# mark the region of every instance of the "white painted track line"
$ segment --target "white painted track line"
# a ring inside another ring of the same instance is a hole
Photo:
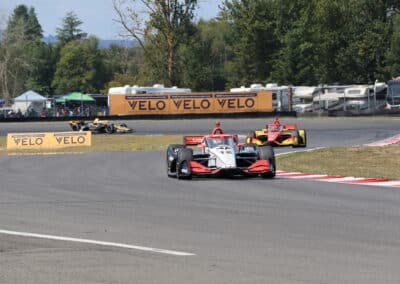
[[[61,241],[90,244],[104,246],[112,247],[123,248],[142,251],[172,255],[177,256],[195,256],[195,254],[185,252],[170,250],[148,247],[132,245],[112,242],[99,241],[95,240],[77,238],[73,238],[60,236],[42,234],[38,234],[26,232],[21,232],[5,230],[0,230],[0,234],[17,236],[24,237],[44,239]]]
[[[290,178],[301,179],[314,179],[326,177],[329,175],[325,175],[315,174],[316,175],[311,174],[302,176],[296,176],[296,174],[292,176],[288,174],[289,175],[281,174],[279,176]]]

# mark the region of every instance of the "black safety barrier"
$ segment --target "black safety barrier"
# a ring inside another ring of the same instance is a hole
[[[297,113],[294,111],[289,111],[285,112],[259,112],[237,113],[226,113],[204,114],[186,114],[156,115],[141,115],[113,116],[94,116],[84,117],[80,116],[62,117],[33,117],[11,118],[0,118],[0,122],[29,122],[52,121],[59,121],[82,120],[91,120],[97,118],[108,120],[151,120],[174,119],[180,119],[213,118],[258,118],[279,116],[282,117],[297,117]]]

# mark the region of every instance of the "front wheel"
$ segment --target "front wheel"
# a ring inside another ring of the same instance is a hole
[[[178,179],[190,179],[192,178],[192,174],[190,166],[190,161],[192,161],[193,157],[193,150],[190,148],[183,148],[178,151],[177,156],[176,175]]]
[[[270,171],[269,171],[265,173],[261,174],[261,177],[266,179],[267,178],[274,178],[276,174],[276,164],[274,151],[272,147],[268,145],[268,146],[259,147],[258,149],[259,157],[260,160],[268,160],[268,161],[270,165]]]
[[[177,177],[177,154],[181,149],[185,147],[184,145],[180,144],[171,144],[173,145],[169,145],[167,149],[166,159],[167,169],[167,173],[168,177]]]

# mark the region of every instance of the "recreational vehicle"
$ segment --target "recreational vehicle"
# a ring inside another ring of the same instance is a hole
[[[396,77],[398,78],[388,81],[387,88],[386,107],[388,109],[400,109],[400,77]]]
[[[299,113],[310,112],[314,111],[313,110],[313,98],[322,92],[320,87],[310,86],[298,86],[293,88],[293,95],[292,99],[293,105],[293,110]]]
[[[272,99],[273,111],[288,111],[290,107],[289,106],[289,88],[291,87],[285,86],[278,86],[278,84],[274,83],[270,83],[265,85],[259,84],[251,84],[250,87],[241,86],[240,88],[232,88],[231,87],[230,92],[243,92],[266,91],[271,91],[272,93]]]

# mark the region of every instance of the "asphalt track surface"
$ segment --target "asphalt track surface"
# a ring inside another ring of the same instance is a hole
[[[400,190],[357,185],[349,185],[277,178],[273,180],[251,179],[195,179],[191,181],[181,181],[167,178],[165,172],[165,152],[104,153],[46,156],[0,156],[0,274],[0,283],[258,283],[400,283]],[[310,147],[329,145],[349,145],[362,144],[386,138],[400,132],[400,121],[384,119],[369,120],[361,119],[305,120],[283,119],[297,123],[308,130]],[[128,125],[145,134],[170,133],[206,133],[214,120],[188,121],[128,121]],[[140,250],[66,241],[2,234],[3,230],[103,241],[192,253],[192,256],[179,256]],[[221,120],[227,132],[236,128],[240,134],[254,125],[264,124],[265,120]],[[50,129],[34,124],[28,127],[33,131],[67,131],[61,123]],[[19,131],[28,125],[22,125],[11,130]]]

